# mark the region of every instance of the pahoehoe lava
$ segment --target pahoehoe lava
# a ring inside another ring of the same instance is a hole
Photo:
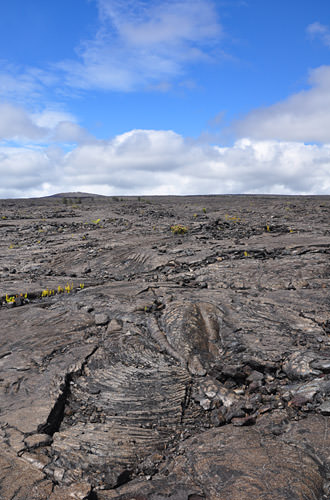
[[[216,500],[321,500],[330,499],[330,435],[328,428],[330,413],[330,228],[330,197],[276,196],[112,197],[71,195],[27,200],[0,200],[0,332],[0,500],[59,500],[79,499],[102,500]],[[170,227],[179,223],[187,229],[184,234],[174,234]]]

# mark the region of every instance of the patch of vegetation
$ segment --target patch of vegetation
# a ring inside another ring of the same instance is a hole
[[[20,302],[21,304],[28,299],[27,298],[27,293],[24,294],[22,293],[19,294],[11,295],[6,294],[4,300],[5,302],[3,303],[10,305],[15,305]],[[0,306],[1,304],[1,299],[0,301]]]
[[[47,287],[47,288],[38,293],[34,292],[29,294],[29,299],[37,299],[49,297],[61,294],[67,294],[71,293],[74,289],[73,283],[68,283],[63,287],[59,285],[56,290]],[[25,304],[29,302],[28,297],[28,293],[21,293],[19,294],[10,295],[6,294],[2,299],[0,297],[0,305],[21,305]],[[83,290],[85,286],[83,282],[79,284],[79,289]],[[78,287],[75,289],[78,290]]]
[[[178,224],[171,226],[171,232],[174,234],[184,234],[188,232],[188,227]]]

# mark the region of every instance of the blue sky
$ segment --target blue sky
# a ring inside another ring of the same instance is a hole
[[[56,2],[11,0],[0,10],[0,197],[41,196],[61,191],[81,190],[106,194],[180,194],[237,193],[330,194],[330,9],[325,0],[266,0],[162,0],[60,0]]]

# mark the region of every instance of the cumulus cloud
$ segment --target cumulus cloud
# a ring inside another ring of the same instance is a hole
[[[172,131],[133,130],[107,141],[81,144],[67,153],[59,148],[0,148],[0,196],[39,196],[67,191],[84,191],[110,195],[119,194],[187,194],[232,193],[328,194],[330,187],[330,145],[308,145],[294,142],[260,141],[243,138],[230,147],[207,146],[189,141]]]
[[[56,127],[60,123],[69,121],[75,123],[76,121],[75,117],[70,113],[61,110],[53,109],[46,108],[39,112],[31,114],[31,118],[39,127],[43,127],[48,129],[52,129]]]
[[[0,139],[21,139],[19,140],[26,139],[38,140],[45,136],[47,129],[35,123],[33,120],[24,109],[9,103],[0,103]]]
[[[65,72],[67,85],[82,89],[99,88],[97,89],[128,91],[150,87],[156,88],[157,84],[163,84],[173,77],[183,74],[185,64],[197,61],[210,61],[210,51],[203,50],[216,43],[222,31],[217,16],[215,6],[212,0],[196,0],[192,2],[188,0],[156,0],[149,2],[141,0],[98,0],[101,25],[94,39],[82,43],[78,52],[80,60],[60,62],[56,67]]]
[[[261,108],[251,112],[243,119],[236,124],[235,129],[240,136],[253,138],[258,140],[273,139],[288,141],[319,142],[330,142],[330,66],[322,66],[315,69],[310,72],[309,81],[311,88],[292,95],[285,100],[265,108]]]
[[[314,22],[308,26],[306,30],[308,35],[312,38],[319,38],[326,46],[330,47],[330,31],[329,27],[318,22]]]
[[[65,143],[77,143],[92,142],[96,140],[83,128],[77,124],[74,116],[66,112],[56,110],[46,109],[38,113],[29,113],[22,107],[4,102],[0,104],[0,141],[14,141],[20,144],[29,142],[48,143],[56,142]]]
[[[0,147],[0,176],[1,180],[0,187],[0,197],[18,197],[25,196],[25,193],[38,193],[42,192],[42,186],[49,176],[49,168],[52,167],[44,151],[40,150],[23,147],[20,148]]]
[[[75,143],[77,144],[90,142],[94,142],[95,140],[85,129],[77,124],[70,121],[60,121],[56,126],[53,132],[52,136],[52,140],[56,142],[63,143]]]

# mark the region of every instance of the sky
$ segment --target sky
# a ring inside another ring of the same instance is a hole
[[[247,193],[252,194],[330,194],[330,8],[327,0],[113,0],[11,0],[0,5],[0,198],[38,197],[63,192],[79,191],[109,195],[169,195]]]

